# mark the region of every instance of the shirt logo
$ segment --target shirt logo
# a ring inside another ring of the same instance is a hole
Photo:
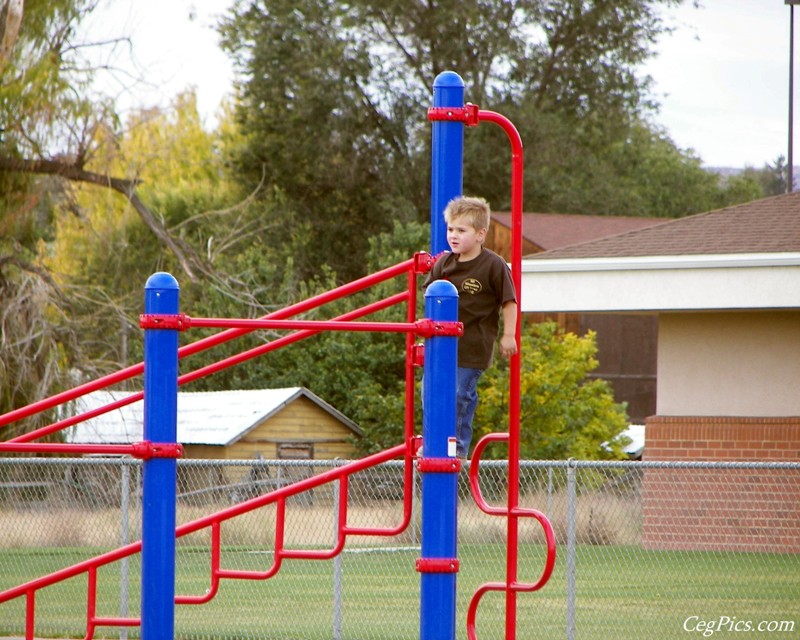
[[[480,281],[474,278],[467,278],[462,284],[462,291],[466,293],[473,294],[479,293],[483,289]]]

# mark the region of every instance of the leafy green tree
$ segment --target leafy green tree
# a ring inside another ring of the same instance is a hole
[[[614,402],[610,384],[602,379],[587,380],[587,374],[597,367],[595,338],[591,331],[582,337],[560,331],[556,323],[531,324],[522,339],[520,454],[523,459],[624,459],[623,442],[615,437],[627,428],[628,422],[624,405]],[[480,398],[476,415],[476,438],[491,432],[508,430],[508,361],[500,361],[486,372],[480,383]],[[487,457],[501,452],[487,450]]]
[[[409,0],[336,2],[325,0],[266,0],[260,3],[237,3],[221,24],[222,43],[242,75],[236,115],[245,139],[231,158],[238,176],[251,186],[261,180],[284,193],[287,205],[281,215],[287,238],[302,249],[295,262],[301,280],[314,275],[324,263],[333,269],[339,282],[363,275],[368,238],[391,228],[391,221],[428,220],[429,123],[424,119],[437,73],[455,69],[465,80],[467,99],[506,115],[517,125],[526,146],[525,202],[528,210],[620,215],[677,216],[712,208],[725,198],[749,195],[737,190],[727,193],[716,177],[703,170],[697,157],[681,150],[647,119],[656,106],[649,96],[649,78],[637,76],[638,65],[650,55],[652,45],[668,31],[658,10],[682,0],[637,0],[582,2],[577,0],[447,1],[420,3]],[[486,196],[497,210],[509,207],[509,150],[503,132],[489,124],[466,131],[465,191]]]
[[[124,168],[137,178],[138,193],[161,223],[166,234],[182,246],[203,279],[192,280],[183,273],[178,259],[157,238],[129,201],[106,189],[80,183],[72,188],[67,204],[57,208],[55,237],[46,252],[46,263],[59,282],[71,292],[85,325],[81,342],[92,363],[110,370],[141,359],[141,342],[138,325],[146,279],[156,271],[174,272],[181,286],[182,307],[197,316],[258,316],[274,308],[289,297],[281,294],[282,274],[276,265],[287,265],[271,253],[269,237],[279,231],[270,220],[267,199],[254,205],[227,176],[218,148],[223,142],[220,135],[207,133],[201,125],[194,93],[180,94],[171,108],[145,110],[132,116],[125,133],[102,145],[105,153],[94,158],[87,168],[101,174],[121,173]]]
[[[728,182],[735,184],[742,181],[754,181],[761,187],[764,196],[771,196],[786,193],[787,189],[787,183],[788,167],[786,159],[783,155],[779,155],[774,162],[774,164],[765,164],[762,169],[756,169],[752,167],[746,167],[742,173],[728,179]]]

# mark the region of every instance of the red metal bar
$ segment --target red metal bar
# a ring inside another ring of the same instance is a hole
[[[479,471],[483,450],[490,442],[503,442],[508,441],[510,437],[508,433],[490,433],[481,438],[476,445],[474,449],[469,470],[469,482],[472,495],[477,506],[484,512],[490,515],[499,516],[506,516],[508,512],[508,508],[491,506],[484,500],[480,487],[479,478]]]
[[[280,329],[300,329],[295,333],[216,364],[180,377],[178,383],[185,383],[202,376],[328,329],[355,330],[386,330],[407,333],[407,376],[412,396],[407,408],[405,444],[279,490],[175,529],[177,538],[208,526],[212,528],[211,586],[204,596],[176,596],[176,603],[183,604],[208,602],[218,591],[221,578],[263,579],[278,572],[283,558],[312,559],[329,559],[342,551],[348,535],[398,535],[410,524],[413,474],[411,459],[413,443],[413,334],[432,335],[440,334],[461,335],[464,328],[456,323],[416,322],[416,274],[428,271],[434,260],[427,254],[419,253],[410,261],[265,317],[261,325],[256,321],[244,321],[234,328],[188,346],[179,351],[179,357],[185,357],[230,339],[276,322],[286,316],[329,301],[362,289],[404,272],[408,271],[408,290],[326,322],[279,322]],[[389,528],[349,527],[347,522],[349,475],[401,455],[406,455],[403,515],[399,525]],[[334,480],[342,485],[336,544],[329,550],[288,549],[284,548],[285,498]],[[221,522],[276,501],[279,516],[276,525],[275,563],[265,572],[245,572],[223,569],[221,565]],[[139,626],[141,618],[101,617],[96,616],[97,568],[141,551],[140,541],[0,593],[0,602],[26,595],[26,638],[33,638],[35,622],[35,595],[37,590],[83,573],[88,573],[87,638],[92,638],[97,626]],[[51,452],[113,453],[147,457],[153,456],[172,457],[183,454],[180,445],[168,446],[146,442],[121,445],[75,445],[32,443],[27,441],[138,401],[144,395],[139,393],[75,417],[67,419],[0,445],[0,450]],[[26,417],[141,373],[144,367],[141,363],[134,366],[0,417],[0,426],[22,417]],[[353,323],[349,321],[402,302],[408,302],[407,323]],[[193,320],[183,314],[166,317],[146,316],[143,323],[154,328],[188,328]],[[202,319],[194,325],[221,326],[224,321]]]
[[[462,122],[469,126],[474,126],[478,124],[479,115],[478,106],[468,103],[462,107],[430,107],[428,110],[428,120],[433,121],[443,121]]]
[[[474,621],[478,604],[483,594],[490,590],[503,590],[506,594],[506,615],[505,640],[516,640],[516,593],[521,590],[531,590],[528,586],[522,587],[518,580],[519,517],[540,517],[540,513],[519,508],[520,410],[520,396],[521,366],[519,349],[512,357],[510,363],[509,396],[509,432],[505,434],[491,434],[478,443],[473,454],[473,465],[470,470],[470,485],[478,507],[492,515],[503,515],[507,517],[506,583],[491,583],[480,588],[472,599],[468,613],[468,632],[470,640],[475,638]],[[511,191],[512,233],[511,273],[517,294],[516,341],[520,346],[521,336],[521,294],[523,147],[519,132],[506,117],[491,111],[477,110],[477,122],[492,122],[500,126],[506,133],[510,143],[512,160]],[[503,509],[489,506],[482,497],[478,481],[478,469],[481,453],[488,442],[507,439],[509,464],[507,508]],[[555,540],[548,535],[548,559],[541,578],[534,586],[538,588],[548,580],[555,560]],[[547,532],[553,530],[549,522],[542,514],[540,521]],[[465,113],[463,117],[472,119],[474,115]]]
[[[141,325],[146,328],[154,323],[161,328],[172,328],[179,324],[185,329],[194,327],[203,328],[212,328],[229,327],[258,329],[352,331],[402,333],[412,333],[424,337],[430,337],[434,335],[463,335],[463,324],[456,322],[436,322],[426,319],[408,323],[392,322],[349,322],[330,320],[315,321],[301,320],[276,320],[225,318],[194,318],[181,313],[179,318],[175,316],[156,316],[142,314]]]
[[[99,567],[132,555],[141,550],[141,540],[106,553],[38,578],[21,585],[0,592],[0,603],[5,602],[38,590],[56,583],[76,576],[85,573],[93,567]]]
[[[31,589],[26,591],[26,640],[34,640],[34,623],[35,601],[35,590]]]
[[[460,567],[458,558],[418,558],[415,562],[415,568],[417,572],[424,573],[458,573]]]
[[[508,496],[509,513],[507,518],[506,607],[506,640],[516,640],[516,612],[517,610],[516,591],[510,587],[517,582],[518,569],[519,525],[518,518],[515,514],[519,503],[519,461],[520,457],[519,442],[520,407],[520,348],[510,359],[509,401]],[[480,110],[478,114],[479,121],[496,123],[505,131],[511,146],[511,192],[512,238],[511,267],[512,278],[517,294],[517,316],[515,340],[519,346],[521,338],[521,280],[522,224],[523,162],[523,147],[521,138],[516,128],[507,118],[495,112]]]
[[[219,371],[223,369],[246,361],[265,354],[276,349],[320,333],[321,329],[300,331],[277,339],[265,344],[240,353],[180,376],[178,380],[179,386]],[[383,310],[408,299],[408,292],[404,291],[388,298],[347,313],[334,319],[338,321],[350,320]]]
[[[145,329],[169,329],[182,331],[187,330],[190,326],[191,318],[184,313],[179,313],[174,315],[164,314],[140,314],[140,328]]]
[[[129,444],[75,444],[53,443],[34,443],[0,442],[0,452],[16,452],[88,454],[123,455],[129,455],[136,458],[146,460],[154,458],[179,458],[183,456],[183,448],[182,444],[166,443],[153,443],[145,441]]]
[[[340,298],[353,294],[417,268],[420,260],[416,257],[393,266],[269,314],[265,315],[264,319],[274,319],[287,318],[313,309]],[[142,374],[145,366],[141,362],[119,371],[81,385],[18,409],[0,415],[0,427],[47,410],[91,392],[114,385]],[[240,329],[236,328],[227,330],[200,340],[180,348],[178,354],[182,358],[198,353],[251,332],[254,329]]]
[[[255,578],[269,577],[279,570],[282,558],[327,559],[340,553],[348,535],[396,535],[406,529],[411,519],[411,488],[412,470],[409,444],[412,438],[407,438],[404,444],[332,471],[260,497],[176,529],[176,537],[184,536],[207,526],[212,527],[212,583],[208,593],[203,596],[177,596],[176,603],[205,603],[217,593],[222,577]],[[401,455],[406,454],[404,506],[402,520],[397,526],[390,528],[348,527],[347,522],[347,483],[350,474]],[[285,498],[336,479],[343,485],[337,527],[337,542],[331,550],[286,549],[284,544]],[[276,526],[276,561],[267,572],[239,572],[221,568],[221,521],[258,508],[270,502],[277,502],[279,517]],[[36,590],[88,571],[87,638],[92,638],[97,626],[138,626],[141,622],[139,618],[102,617],[96,616],[97,568],[141,551],[141,541],[59,571],[16,588],[0,593],[0,603],[23,594],[27,595],[26,637],[33,637]],[[302,330],[258,348],[259,354],[330,328],[353,330],[351,319],[409,300],[408,323],[357,323],[365,330],[383,329],[407,332],[407,344],[413,344],[413,332],[428,335],[444,332],[459,335],[464,329],[459,326],[447,326],[443,323],[414,323],[416,308],[416,277],[409,269],[408,291],[349,313],[332,322],[283,324],[281,328],[297,328]],[[146,442],[127,445],[91,445],[87,446],[18,442],[0,444],[0,449],[14,447],[16,451],[33,450],[54,452],[115,453],[143,456],[174,456],[183,450],[179,447],[167,447]],[[159,327],[184,328],[192,321],[186,315],[180,315],[161,318],[148,317],[145,322]],[[71,399],[101,386],[110,379],[123,380],[126,372],[119,372],[114,376],[106,377],[65,394]],[[78,417],[87,419],[141,399],[141,394],[134,395]],[[430,268],[433,260],[423,254],[419,254],[406,264],[419,273]],[[256,323],[242,323],[238,330],[243,334],[258,328]],[[184,383],[199,376],[198,371],[183,377]],[[413,379],[413,361],[408,357],[408,367]],[[48,400],[64,399],[65,393]],[[254,349],[244,357],[255,357]],[[66,420],[57,425],[64,429]],[[376,281],[374,275],[365,280]],[[127,368],[128,374],[137,367]],[[0,419],[8,419],[9,413]]]
[[[421,458],[417,460],[417,467],[420,472],[443,473],[458,473],[461,468],[461,460],[457,458]]]

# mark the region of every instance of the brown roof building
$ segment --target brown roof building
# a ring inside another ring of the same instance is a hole
[[[651,315],[658,318],[656,412],[646,419],[644,460],[800,461],[800,455],[800,303],[800,191],[675,220],[530,256],[523,261],[521,304],[523,312]],[[683,470],[666,484],[655,482],[656,473],[646,473],[643,488],[645,499],[644,542],[655,548],[674,548],[800,551],[800,491],[780,491],[759,473],[735,490],[712,484],[702,470]],[[663,524],[677,517],[666,505],[668,496],[679,497],[682,511],[696,514],[677,537],[662,538]],[[726,495],[725,504],[711,507],[710,495]],[[756,523],[772,522],[769,532]]]
[[[657,218],[541,213],[523,213],[523,255],[538,253],[605,237],[648,227],[662,222],[663,218]],[[485,243],[497,253],[510,260],[511,213],[506,212],[494,212],[492,216],[492,222]]]
[[[548,253],[530,257],[535,259],[659,256],[756,253],[780,253],[800,251],[800,194],[796,193],[777,196],[679,219],[642,219],[646,223],[638,228],[630,228],[606,237],[597,236],[567,246],[561,244],[547,248]]]

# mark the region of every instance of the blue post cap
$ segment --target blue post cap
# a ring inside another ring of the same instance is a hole
[[[425,293],[425,298],[440,297],[445,297],[458,298],[458,291],[454,284],[446,280],[436,280],[427,287]]]
[[[176,279],[171,274],[164,272],[158,272],[151,275],[146,282],[145,289],[180,289],[179,285]]]
[[[434,88],[453,88],[457,87],[462,88],[465,86],[464,81],[458,73],[451,71],[444,71],[437,75],[434,81]]]

